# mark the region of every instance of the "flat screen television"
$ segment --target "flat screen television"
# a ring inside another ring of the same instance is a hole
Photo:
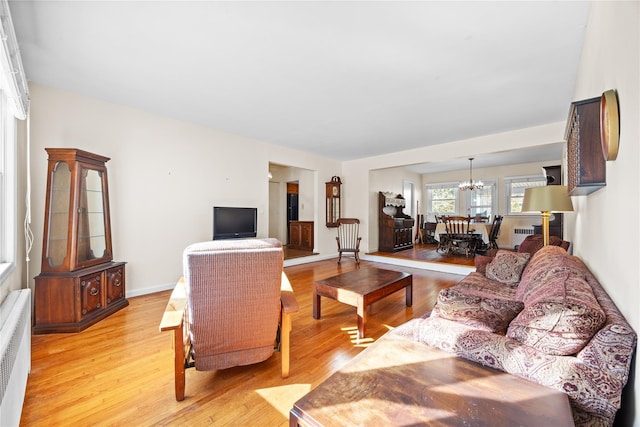
[[[235,207],[213,207],[213,240],[256,237],[257,233],[257,208]]]

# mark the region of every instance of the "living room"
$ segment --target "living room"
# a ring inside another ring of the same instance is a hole
[[[362,158],[339,160],[230,133],[55,88],[39,82],[31,82],[29,87],[30,105],[30,149],[27,153],[27,122],[18,121],[17,166],[17,231],[27,212],[22,202],[27,195],[27,163],[30,167],[31,225],[35,236],[29,264],[17,256],[14,270],[2,278],[0,298],[4,299],[9,290],[33,287],[32,277],[38,274],[41,253],[46,181],[47,147],[75,147],[110,157],[108,164],[114,256],[116,260],[127,261],[127,296],[131,298],[171,289],[182,272],[182,250],[191,243],[211,239],[211,208],[215,205],[258,207],[258,236],[267,237],[269,205],[267,177],[270,163],[314,171],[314,210],[310,214],[316,225],[316,248],[320,259],[336,258],[335,231],[324,227],[324,182],[337,174],[343,181],[343,215],[362,219],[362,252],[374,251],[377,246],[374,191],[402,191],[400,178],[383,189],[371,183],[371,171],[413,164],[419,161],[437,162],[470,157],[511,149],[523,149],[563,141],[566,119],[487,135],[479,135],[434,145]],[[639,249],[634,243],[640,236],[640,230],[633,218],[640,205],[640,193],[633,187],[640,181],[638,167],[640,153],[638,149],[640,106],[638,80],[638,4],[634,2],[592,2],[585,35],[571,101],[599,96],[605,90],[615,88],[619,95],[621,117],[620,152],[617,160],[607,163],[607,186],[591,195],[573,198],[574,212],[566,216],[565,238],[573,243],[573,253],[581,257],[598,278],[634,329],[640,331]],[[20,230],[17,235],[17,254],[25,253],[26,242]],[[631,414],[637,413],[638,396],[631,393]],[[636,414],[629,425],[640,425]],[[640,385],[636,375],[631,392]],[[569,104],[560,106],[568,112]]]

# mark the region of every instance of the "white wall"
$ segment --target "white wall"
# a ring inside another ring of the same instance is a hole
[[[578,100],[600,96],[605,90],[616,89],[618,93],[620,117],[620,145],[617,160],[607,162],[607,186],[589,195],[572,198],[575,214],[568,216],[569,236],[574,242],[574,253],[584,260],[602,284],[636,332],[640,332],[640,231],[638,217],[640,210],[640,152],[639,147],[640,133],[640,2],[593,2],[585,38],[574,96]],[[629,397],[634,405],[636,415],[640,410],[640,377],[636,355],[635,378],[632,382],[634,393]],[[640,418],[635,415],[633,424],[640,427]],[[633,408],[627,406],[627,413]]]
[[[38,275],[40,269],[47,161],[45,147],[75,147],[112,158],[107,164],[109,183],[114,260],[127,261],[127,294],[131,296],[172,287],[182,273],[182,251],[190,243],[212,239],[212,209],[214,205],[258,207],[258,237],[268,237],[269,194],[268,165],[272,162],[316,170],[321,179],[307,179],[307,192],[317,198],[311,205],[324,203],[324,182],[340,170],[340,162],[175,120],[37,85],[31,85],[32,199],[35,242],[32,258],[32,276]],[[324,218],[317,228],[316,249],[325,254],[336,253],[333,230],[324,227]],[[318,216],[315,210],[304,218],[318,222]]]

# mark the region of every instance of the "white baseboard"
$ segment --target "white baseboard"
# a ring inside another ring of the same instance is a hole
[[[139,296],[169,290],[173,290],[177,282],[173,282],[171,283],[157,285],[149,288],[141,289],[127,290],[126,294],[126,298]]]
[[[318,261],[330,259],[339,257],[337,253],[326,255],[314,255],[297,258],[290,259],[288,260],[284,260],[284,267],[288,267]]]

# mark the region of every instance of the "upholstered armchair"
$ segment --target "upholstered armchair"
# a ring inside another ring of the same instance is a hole
[[[291,327],[291,315],[298,311],[298,306],[291,286],[283,270],[283,253],[281,243],[275,239],[233,239],[196,243],[186,248],[183,255],[184,276],[177,284],[165,311],[160,327],[160,331],[173,331],[176,400],[183,400],[185,393],[185,369],[191,367],[201,370],[216,370],[262,362],[272,356],[274,349],[279,348],[281,352],[281,372],[283,379],[289,376],[289,338]]]

